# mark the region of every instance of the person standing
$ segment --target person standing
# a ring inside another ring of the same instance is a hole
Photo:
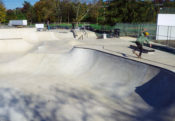
[[[143,45],[146,40],[147,44],[149,44],[150,48],[151,47],[153,46],[149,43],[148,35],[149,37],[149,33],[148,32],[144,32],[141,34],[142,35],[138,37],[135,43],[136,43],[137,47],[136,49],[133,50],[133,52],[136,56],[137,55],[138,58],[142,58],[141,57],[143,50]],[[137,49],[139,50],[139,54],[138,54],[135,52],[136,50]]]
[[[50,30],[49,19],[47,22],[47,29]]]

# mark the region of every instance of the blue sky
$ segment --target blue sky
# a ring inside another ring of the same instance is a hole
[[[22,7],[24,2],[24,1],[28,1],[29,2],[33,5],[35,2],[40,1],[38,0],[2,0],[7,10],[8,9],[13,9],[17,7]]]

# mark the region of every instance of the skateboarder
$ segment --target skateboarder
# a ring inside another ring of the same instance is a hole
[[[142,58],[141,57],[143,50],[143,45],[146,40],[147,44],[151,45],[149,46],[152,47],[152,46],[149,42],[148,35],[149,37],[149,33],[147,32],[143,32],[140,37],[138,37],[135,43],[136,43],[137,47],[136,49],[133,50],[133,53],[137,55],[138,58]],[[139,54],[138,54],[134,51],[137,49],[139,50]]]

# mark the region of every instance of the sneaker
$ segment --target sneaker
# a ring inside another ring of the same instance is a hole
[[[132,51],[135,55],[135,50],[133,50]]]
[[[141,56],[138,56],[139,59],[141,59]]]

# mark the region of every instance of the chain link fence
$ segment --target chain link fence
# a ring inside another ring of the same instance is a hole
[[[175,14],[175,8],[173,7],[162,7],[164,8],[160,8],[159,13],[171,14]]]
[[[118,23],[114,26],[103,25],[93,24],[86,23],[83,23],[79,24],[80,29],[82,27],[86,27],[89,29],[87,30],[93,31],[97,33],[97,35],[101,36],[104,32],[105,33],[109,36],[108,37],[115,37],[111,34],[115,34],[115,29],[119,29],[120,31],[118,32],[120,32],[119,36],[124,36],[139,37],[139,36],[143,30],[144,29],[150,33],[149,39],[152,41],[165,45],[169,47],[174,47],[175,49],[175,26],[157,26],[157,24],[153,23],[140,24],[122,23]],[[70,29],[72,28],[72,24],[62,23],[64,24],[51,24],[51,28],[54,29]],[[8,27],[4,25],[0,25],[0,28],[8,28]]]
[[[161,44],[165,45],[169,47],[174,47],[175,49],[175,26],[157,26],[156,37],[156,39],[154,41]]]
[[[141,33],[145,28],[149,33],[149,39],[157,43],[163,44],[170,47],[174,47],[175,49],[175,27],[173,26],[157,26],[157,24],[155,23],[144,23],[139,24],[123,23],[118,23],[114,26],[102,25],[94,24],[90,24],[86,23],[87,24],[80,23],[82,24],[79,24],[80,29],[82,27],[87,27],[88,30],[93,31],[99,34],[100,37],[103,33],[106,33],[110,38],[111,34],[115,34],[115,30],[118,29],[120,30],[120,36],[124,36],[139,37]],[[71,28],[71,24],[67,25],[68,24],[63,24],[59,26],[68,26],[66,27]]]
[[[155,24],[132,24],[122,23],[118,23],[113,27],[116,28],[120,29],[120,35],[122,36],[126,36],[139,37],[140,34],[143,30],[144,29],[150,33],[149,39],[152,41],[156,42],[157,43],[163,44],[170,47],[174,47],[175,49],[175,26],[158,26]]]
[[[145,29],[150,33],[150,37],[151,39],[155,39],[157,25],[155,24],[136,24],[122,23],[118,23],[113,27],[116,28],[120,29],[120,35],[123,36],[129,36],[138,37],[143,30],[144,29]]]

